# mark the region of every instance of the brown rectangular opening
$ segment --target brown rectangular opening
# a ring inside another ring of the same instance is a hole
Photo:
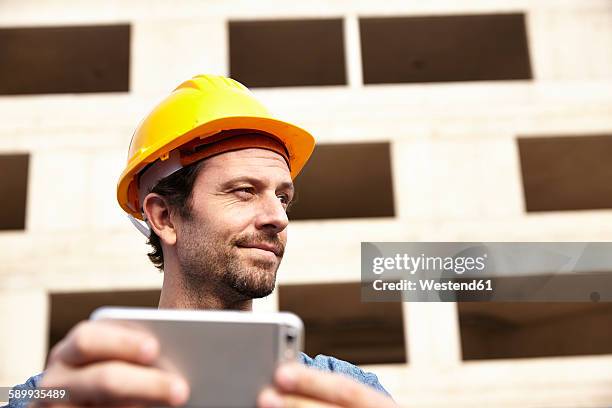
[[[612,139],[612,135],[589,135],[583,136],[536,137],[518,138],[518,148],[520,156],[521,169],[526,211],[530,212],[543,211],[577,210],[612,208]]]
[[[29,158],[29,154],[5,154],[0,156],[0,196],[2,200],[2,210],[0,213],[0,230],[24,230],[26,222],[27,194],[28,184]]]
[[[360,28],[364,84],[500,80],[532,79],[524,14],[483,14],[481,15],[460,15],[380,18],[360,18]]]
[[[25,28],[0,28],[0,94],[5,95],[61,93],[112,92],[127,92],[129,87],[130,41],[130,25],[108,25],[104,26],[72,26]]]
[[[612,303],[588,303],[584,302],[568,303],[517,303],[473,302],[458,304],[463,360],[540,357],[607,354],[612,353],[612,324]]]
[[[231,77],[251,87],[313,86],[346,84],[344,52],[343,28],[341,19],[314,19],[310,20],[246,21],[230,21],[229,27],[230,67]]]
[[[405,363],[407,358],[405,349],[402,310],[401,302],[361,302],[361,284],[357,283],[312,284],[302,285],[279,285],[279,310],[292,312],[301,317],[305,325],[305,353],[312,357],[321,354],[328,355],[357,364]]]
[[[367,217],[391,217],[395,215],[390,152],[390,143],[379,143],[324,144],[318,145],[304,170],[296,179],[296,199],[289,212],[289,216],[292,220]]]
[[[139,290],[137,291],[110,291],[88,292],[64,293],[54,293],[50,294],[50,313],[48,350],[51,350],[54,345],[66,336],[71,329],[80,321],[87,320],[92,312],[99,307],[104,306],[152,307],[157,308],[159,302],[160,290]]]

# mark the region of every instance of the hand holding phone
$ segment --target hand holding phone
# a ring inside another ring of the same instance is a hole
[[[286,313],[262,314],[243,312],[192,311],[125,308],[102,308],[95,311],[89,321],[79,323],[52,349],[48,364],[39,386],[69,389],[70,404],[77,405],[104,406],[133,404],[151,406],[236,407],[255,406],[259,392],[271,383],[274,371],[279,363],[296,360],[302,345],[302,323],[296,316]]]
[[[160,346],[160,353],[153,365],[163,371],[181,376],[187,380],[190,388],[190,396],[186,406],[223,408],[238,407],[255,407],[258,395],[265,387],[273,383],[274,371],[279,364],[297,360],[302,344],[303,324],[297,316],[289,313],[263,313],[224,311],[196,311],[131,308],[103,308],[95,311],[90,318],[94,320],[113,322],[149,333],[156,338]]]
[[[51,351],[47,366],[39,383],[38,387],[52,387],[68,391],[69,403],[74,406],[106,406],[136,404],[154,406],[180,406],[188,400],[189,386],[186,380],[181,376],[153,365],[160,355],[160,345],[156,338],[149,332],[110,321],[85,321],[76,325],[63,340],[58,343]],[[50,401],[46,406],[55,406]]]

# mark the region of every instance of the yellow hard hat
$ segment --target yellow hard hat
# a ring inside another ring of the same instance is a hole
[[[220,140],[219,135],[223,132],[240,129],[253,133],[266,135],[278,141],[285,148],[292,179],[297,176],[309,158],[314,148],[315,142],[313,136],[299,127],[273,118],[270,113],[253,95],[244,85],[230,78],[211,75],[199,75],[182,83],[151,112],[140,124],[132,138],[129,150],[127,166],[121,175],[117,187],[117,198],[122,209],[132,216],[142,220],[141,209],[141,201],[142,197],[140,177],[144,169],[148,174],[151,163],[167,164],[174,161],[170,171],[164,171],[163,176],[170,174],[191,162],[185,157],[180,148],[186,145],[193,146],[194,142],[206,144]]]

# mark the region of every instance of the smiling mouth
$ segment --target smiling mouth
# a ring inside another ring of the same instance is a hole
[[[272,254],[276,256],[280,256],[280,250],[271,245],[257,244],[255,245],[238,245],[239,248],[254,249],[267,252]]]

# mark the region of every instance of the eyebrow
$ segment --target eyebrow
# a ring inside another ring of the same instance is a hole
[[[241,176],[229,180],[221,184],[221,188],[224,189],[229,188],[237,184],[245,182],[253,185],[257,187],[261,187],[264,183],[259,179],[253,177],[247,176]],[[293,192],[295,191],[294,185],[292,181],[287,181],[280,184],[277,189],[286,190]]]

